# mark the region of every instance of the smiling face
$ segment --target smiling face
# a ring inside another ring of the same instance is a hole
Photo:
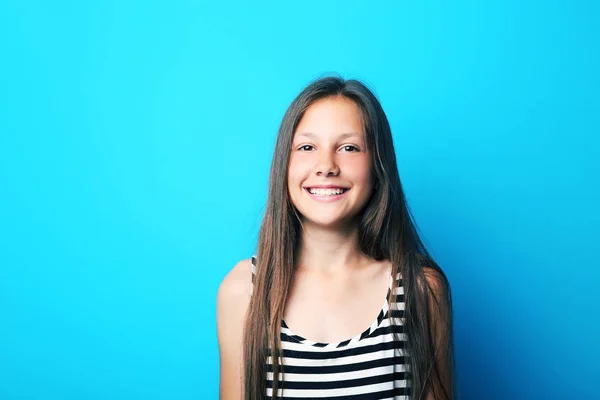
[[[303,223],[314,223],[321,226],[333,226],[350,222],[364,207],[372,194],[371,157],[367,151],[361,111],[354,101],[341,96],[332,96],[320,100],[310,105],[301,119],[294,134],[288,172],[288,190],[291,201],[301,216]]]

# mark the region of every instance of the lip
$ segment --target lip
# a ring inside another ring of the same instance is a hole
[[[339,200],[346,196],[350,191],[352,189],[341,186],[325,185],[317,185],[313,186],[308,186],[303,188],[305,191],[313,200],[326,203],[330,202],[334,202]],[[320,196],[314,195],[310,193],[309,188],[330,189],[347,189],[344,193],[338,195],[324,196]]]
[[[308,188],[323,189],[345,189],[349,190],[350,188],[344,186],[334,185],[309,185],[302,187],[307,190]]]

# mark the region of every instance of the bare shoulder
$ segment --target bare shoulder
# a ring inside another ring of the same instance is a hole
[[[230,270],[221,283],[217,295],[217,334],[220,358],[220,399],[237,399],[242,398],[243,359],[242,352],[243,334],[246,314],[250,300],[252,280],[252,263],[250,258],[239,262]]]
[[[219,299],[228,298],[232,296],[236,297],[250,294],[250,287],[252,275],[252,263],[251,259],[245,259],[238,262],[227,274],[222,281],[219,288],[218,297]]]
[[[240,261],[229,271],[220,284],[217,296],[217,316],[218,320],[222,319],[224,315],[232,313],[235,315],[245,314],[246,309],[250,300],[252,276],[252,264],[251,259],[245,259]]]

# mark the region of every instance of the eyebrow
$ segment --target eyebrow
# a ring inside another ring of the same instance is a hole
[[[338,136],[337,140],[342,140],[350,137],[357,136],[361,138],[364,137],[362,133],[353,132],[349,132],[347,133],[343,133]],[[302,136],[310,138],[314,138],[316,136],[311,132],[297,132],[297,136]]]

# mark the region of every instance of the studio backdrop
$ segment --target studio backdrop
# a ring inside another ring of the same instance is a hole
[[[457,382],[460,399],[597,399],[600,373],[599,251],[600,3],[593,1],[304,1],[300,2],[116,1],[2,1],[0,12],[0,400],[89,399],[218,399],[219,361],[216,333],[216,292],[223,277],[236,262],[253,254],[266,199],[269,168],[279,122],[291,101],[310,80],[332,73],[361,80],[376,92],[391,123],[402,181],[413,215],[430,250],[447,274],[453,290]]]

